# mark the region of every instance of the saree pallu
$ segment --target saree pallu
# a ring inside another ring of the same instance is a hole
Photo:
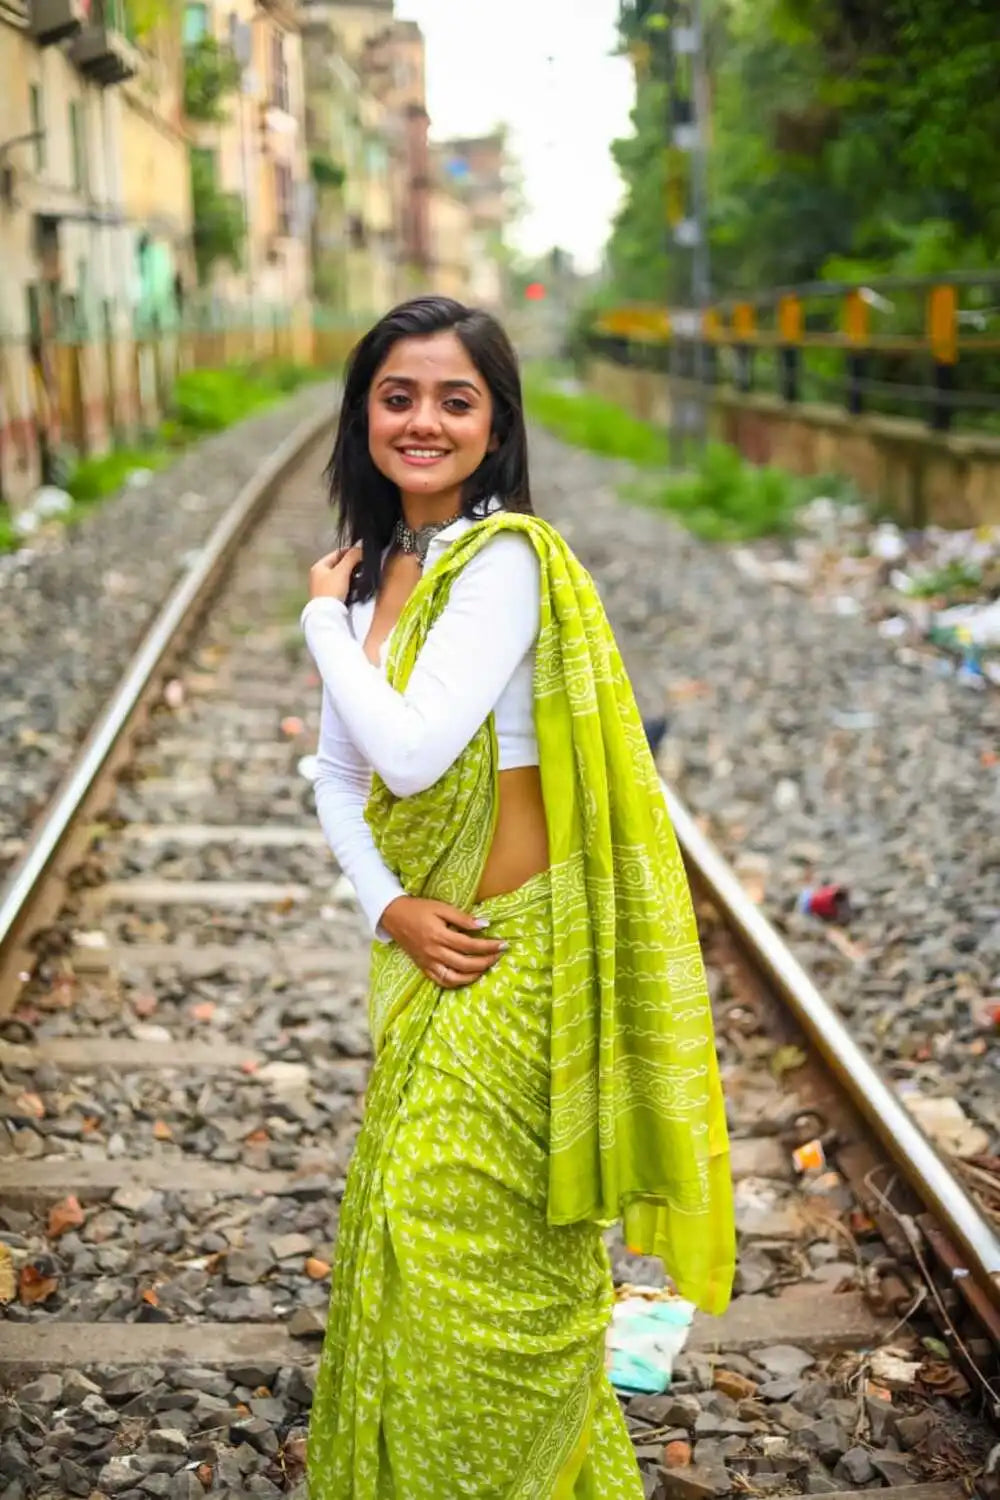
[[[545,874],[474,909],[490,919],[490,933],[511,945],[492,970],[470,987],[444,992],[418,982],[390,1028],[372,1078],[342,1217],[366,1226],[356,1247],[344,1235],[339,1243],[328,1342],[315,1390],[309,1458],[311,1500],[630,1500],[641,1500],[643,1491],[632,1447],[604,1368],[604,1342],[612,1301],[611,1273],[600,1230],[594,1225],[551,1226],[547,1221],[552,932],[550,879]],[[338,1380],[334,1340],[345,1356]],[[383,962],[399,969],[389,950]]]

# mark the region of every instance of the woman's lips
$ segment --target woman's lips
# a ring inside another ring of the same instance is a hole
[[[404,462],[410,466],[423,467],[431,466],[450,455],[448,450],[416,450],[396,449]]]

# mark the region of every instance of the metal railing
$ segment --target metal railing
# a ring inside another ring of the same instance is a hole
[[[920,419],[933,430],[945,432],[955,427],[1000,434],[1000,269],[921,278],[894,276],[858,283],[820,282],[718,301],[703,312],[635,304],[605,310],[597,317],[586,339],[590,350],[618,362],[657,369],[691,388],[727,386],[742,394],[769,393],[787,402],[837,404],[856,417],[868,412]]]

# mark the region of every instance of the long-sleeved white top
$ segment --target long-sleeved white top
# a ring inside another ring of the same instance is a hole
[[[453,583],[447,604],[428,634],[404,694],[392,689],[384,671],[391,638],[382,647],[380,666],[373,665],[363,650],[374,613],[374,599],[348,607],[330,598],[315,598],[302,610],[302,630],[324,685],[315,790],[318,815],[328,842],[377,937],[386,937],[379,923],[388,904],[407,892],[380,856],[363,814],[374,768],[395,796],[408,797],[434,784],[451,765],[492,711],[497,734],[500,769],[539,764],[533,712],[534,656],[540,616],[540,568],[534,549],[526,537],[509,531],[495,536],[466,564]],[[463,517],[432,538],[424,567],[429,570],[452,541],[476,522]]]

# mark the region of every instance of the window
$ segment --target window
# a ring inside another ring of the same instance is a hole
[[[271,41],[272,67],[272,87],[271,96],[273,105],[277,108],[289,112],[288,72],[284,52],[283,36],[279,33],[273,33]]]
[[[31,129],[36,138],[33,143],[34,166],[37,172],[45,171],[46,163],[46,145],[44,131],[44,113],[41,86],[32,83],[29,89],[29,94]]]
[[[209,33],[209,6],[204,3],[187,3],[184,8],[183,29],[183,42],[185,47],[191,47],[197,44]]]
[[[276,231],[279,236],[288,236],[291,232],[293,205],[293,189],[291,168],[277,161],[274,166],[275,181]]]
[[[84,128],[84,120],[81,105],[78,101],[72,101],[69,106],[72,184],[75,191],[86,193],[89,187],[88,166]]]

